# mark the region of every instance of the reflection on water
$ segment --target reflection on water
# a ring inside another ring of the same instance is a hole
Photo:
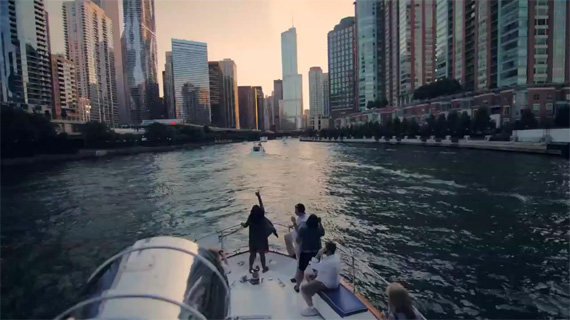
[[[244,221],[255,200],[254,191],[260,188],[270,218],[275,221],[288,221],[296,202],[303,202],[310,212],[322,216],[329,237],[352,249],[360,258],[391,281],[402,281],[413,293],[420,309],[428,318],[568,318],[570,298],[568,263],[569,162],[557,158],[494,152],[406,147],[361,146],[290,142],[286,145],[274,140],[266,143],[266,157],[250,157],[250,143],[207,147],[199,150],[129,156],[96,161],[71,162],[47,168],[2,172],[2,279],[2,314],[4,318],[49,318],[74,302],[81,286],[99,263],[138,239],[157,235],[198,236]],[[375,305],[384,307],[384,285],[368,273],[359,274],[359,286]]]

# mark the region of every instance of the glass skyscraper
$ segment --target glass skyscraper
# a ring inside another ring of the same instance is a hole
[[[182,119],[186,122],[201,125],[209,125],[211,120],[209,78],[209,74],[207,52],[207,43],[176,39],[172,39],[172,54],[173,76],[176,118]]]
[[[516,85],[523,85],[527,83],[528,44],[528,26],[529,22],[528,15],[528,0],[521,1],[517,0],[506,0],[504,1],[499,1],[498,10],[499,19],[498,56],[498,86],[502,87]]]
[[[155,25],[155,11],[154,0],[123,0],[124,34],[124,46],[123,50],[124,58],[124,67],[126,87],[126,98],[130,113],[130,122],[134,124],[139,124],[144,120],[160,117],[156,109],[159,106],[158,99],[159,94],[157,76],[157,49]]]
[[[296,29],[293,27],[281,34],[282,69],[283,77],[283,99],[281,103],[283,107],[283,116],[281,119],[281,129],[286,130],[302,129],[302,112],[303,108],[302,91],[302,76],[298,74],[297,61],[297,40]]]
[[[29,112],[34,111],[38,112],[51,111],[52,103],[52,87],[50,63],[51,58],[49,47],[47,14],[44,8],[44,0],[1,0],[0,5],[0,54],[1,58],[0,69],[0,104],[23,108]]]

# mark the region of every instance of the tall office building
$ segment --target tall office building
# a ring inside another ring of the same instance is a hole
[[[52,84],[50,64],[50,53],[47,14],[44,8],[44,0],[2,0],[0,4],[0,52],[1,56],[0,71],[0,104],[22,108],[29,112],[52,112]]]
[[[330,111],[333,118],[340,117],[344,115],[358,110],[358,101],[357,88],[358,84],[357,77],[357,56],[355,32],[356,32],[354,17],[345,17],[328,34],[328,62],[330,93]]]
[[[260,129],[260,116],[264,105],[264,101],[263,92],[260,87],[244,86],[238,86],[239,108],[240,129]]]
[[[453,66],[453,21],[454,23],[453,14],[453,0],[436,0],[436,15],[437,19],[436,36],[436,78],[441,79],[446,78],[453,79],[454,77],[452,66]]]
[[[309,71],[309,79],[310,111],[310,117],[321,115],[319,116],[325,116],[324,97],[324,76],[321,67],[311,67]]]
[[[329,117],[330,113],[330,107],[329,98],[330,94],[329,85],[329,74],[327,73],[323,73],[323,92],[324,106],[323,104],[324,110],[324,115]]]
[[[267,114],[264,109],[265,104],[264,99],[265,101],[265,97],[261,86],[254,86],[253,89],[255,94],[256,112],[256,128],[260,130],[264,130],[263,123],[264,125],[265,121]]]
[[[281,130],[297,130],[301,129],[302,125],[303,99],[302,101],[302,76],[298,74],[297,61],[297,40],[296,29],[293,27],[281,34],[282,71],[283,81],[283,98],[282,102],[283,110],[283,116],[281,119]]]
[[[186,122],[201,125],[209,125],[211,121],[209,75],[206,43],[176,39],[172,39],[172,56],[176,118],[182,119]]]
[[[123,54],[121,36],[121,28],[123,25],[123,17],[120,10],[119,2],[120,0],[91,0],[104,10],[106,15],[110,18],[112,22],[113,44],[113,48],[115,71],[117,99],[117,106],[119,117],[119,124],[130,124],[130,115],[127,106],[125,91],[125,85],[123,69]]]
[[[263,129],[266,130],[270,130],[274,131],[275,129],[275,118],[274,109],[275,111],[274,104],[274,99],[273,95],[268,96],[266,95],[264,99],[264,112],[267,116],[264,119]]]
[[[166,108],[167,118],[172,119],[176,118],[175,96],[174,89],[173,67],[172,58],[172,51],[165,52],[166,60],[165,65],[165,69],[163,73],[163,84],[164,104]]]
[[[485,0],[476,2],[477,31],[476,42],[476,79],[474,85],[475,89],[492,89],[497,87],[497,66],[498,32],[498,6],[499,0]]]
[[[123,0],[124,38],[124,46],[123,50],[124,58],[124,67],[128,104],[130,112],[130,122],[134,124],[139,124],[144,120],[160,117],[157,111],[159,94],[157,72],[157,49],[155,25],[155,11],[154,0]]]
[[[273,96],[274,101],[273,105],[274,109],[275,124],[276,130],[281,130],[281,119],[283,111],[282,112],[282,107],[280,107],[280,103],[283,99],[283,85],[282,80],[279,79],[275,80],[274,79],[274,83]]]
[[[398,2],[399,19],[398,23],[399,27],[399,76],[400,80],[399,95],[399,103],[404,104],[410,102],[414,91],[421,86],[433,82],[436,76],[435,71],[436,62],[435,64],[436,16],[436,4],[435,0],[404,0]]]
[[[527,83],[527,67],[529,52],[528,48],[529,26],[529,0],[523,1],[500,1],[498,10],[499,16],[498,64],[498,86],[502,87],[516,85],[523,85]]]
[[[384,44],[384,1],[380,0],[358,0],[355,2],[356,8],[356,25],[358,60],[359,86],[358,90],[359,96],[359,110],[365,110],[368,102],[379,101],[383,100],[385,95],[384,70],[385,61]]]
[[[234,61],[230,59],[224,59],[220,61],[223,77],[223,87],[222,96],[224,104],[223,109],[225,121],[223,127],[228,128],[240,128],[239,115],[238,87],[237,82],[237,67]]]
[[[51,64],[52,68],[52,78],[54,101],[54,107],[53,118],[56,119],[79,120],[78,109],[77,76],[76,66],[74,62],[66,59],[63,55],[52,55],[52,60]]]
[[[78,91],[79,97],[90,99],[90,106],[86,107],[86,119],[107,123],[110,127],[116,127],[118,123],[118,111],[116,103],[116,83],[113,44],[112,22],[102,9],[93,2],[88,0],[77,0],[63,3],[63,11],[66,57],[77,65],[78,75]]]
[[[213,126],[220,127],[226,127],[225,109],[224,111],[225,104],[223,94],[223,75],[221,65],[219,61],[208,61],[209,75],[209,79],[211,114],[211,121]]]
[[[389,105],[397,106],[398,102],[400,81],[399,80],[399,50],[400,46],[399,39],[399,32],[398,28],[399,22],[399,6],[397,1],[386,1],[384,11],[384,43],[385,65],[384,73],[385,85],[385,97],[387,100]]]

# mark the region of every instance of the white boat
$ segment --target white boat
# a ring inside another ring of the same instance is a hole
[[[156,237],[140,240],[103,263],[90,277],[85,289],[86,299],[59,315],[56,319],[184,319],[301,319],[300,311],[307,307],[301,295],[293,290],[293,284],[289,282],[297,267],[297,261],[270,244],[270,251],[266,254],[269,270],[254,280],[248,266],[249,253],[244,247],[247,237],[234,235],[244,229],[239,224],[191,241],[183,238],[169,237]],[[342,275],[352,280],[351,285],[343,281],[338,289],[316,295],[312,298],[319,315],[309,318],[318,319],[381,319],[381,313],[357,292],[355,280],[367,274],[373,274],[386,284],[387,282],[371,269],[360,270],[352,253],[344,251],[342,259],[349,262],[349,273]],[[207,248],[225,251],[225,264],[208,258],[214,255]]]
[[[264,156],[265,152],[265,150],[262,144],[260,143],[254,143],[252,147],[251,155],[256,156]]]
[[[263,136],[261,137],[260,138],[260,142],[267,142],[268,141],[268,137],[267,136]]]

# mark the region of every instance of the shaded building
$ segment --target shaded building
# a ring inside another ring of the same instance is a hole
[[[279,101],[283,100],[283,85],[282,80],[278,79],[274,81],[273,98],[274,100],[273,105],[274,109],[275,125],[276,130],[281,130],[281,126],[280,124],[281,120],[282,108],[280,108],[280,103]]]
[[[54,101],[54,105],[52,118],[55,119],[76,120],[80,119],[78,112],[77,72],[75,62],[68,60],[62,55],[52,55],[52,60],[51,64],[52,68],[52,78]]]
[[[263,129],[266,130],[270,130],[275,131],[275,116],[274,111],[275,113],[274,102],[274,97],[275,96],[271,95],[269,96],[265,96],[264,101],[264,112],[267,116],[264,118],[264,122]]]
[[[238,96],[237,73],[237,67],[234,61],[230,59],[225,59],[220,61],[222,73],[222,96],[223,104],[222,108],[224,117],[223,127],[228,128],[240,128],[239,123],[239,105]]]
[[[1,57],[0,70],[0,103],[4,105],[21,108],[29,112],[52,112],[53,97],[52,92],[51,66],[47,14],[44,8],[44,0],[2,0],[0,4],[0,53]]]
[[[324,98],[324,76],[321,67],[311,67],[309,71],[309,91],[310,113],[311,117],[318,115],[325,115]]]
[[[356,70],[357,59],[354,17],[345,17],[328,34],[328,62],[330,94],[329,100],[331,116],[335,118],[358,110],[357,77],[357,68]]]
[[[261,86],[254,86],[253,88],[255,95],[256,123],[256,128],[260,130],[264,130],[264,125],[267,114],[264,109],[265,104],[264,99],[265,101],[265,97]]]
[[[220,127],[226,127],[226,114],[224,108],[225,106],[223,94],[223,75],[221,66],[220,62],[216,61],[208,61],[209,75],[209,81],[211,113],[211,121],[213,126]]]
[[[201,125],[209,125],[211,121],[210,107],[209,76],[207,53],[207,43],[176,39],[172,39],[172,55],[174,95],[176,118],[182,119],[186,122]]]
[[[390,105],[394,106],[398,105],[399,90],[400,86],[399,50],[400,46],[399,37],[399,6],[397,1],[386,1],[383,13],[384,29],[384,55],[385,61],[384,74],[385,84],[384,82],[385,92],[384,96]]]
[[[166,109],[167,118],[172,119],[176,118],[176,114],[175,101],[173,71],[172,54],[171,50],[165,53],[166,56],[165,69],[163,72],[163,83],[164,101],[164,105]]]
[[[130,122],[133,124],[138,124],[145,120],[159,117],[159,112],[157,112],[159,94],[157,72],[157,50],[155,20],[155,9],[154,0],[123,0],[123,7],[124,33],[125,34],[123,51],[124,57],[124,71],[125,75],[127,104],[130,112]]]
[[[385,62],[384,47],[384,1],[356,0],[355,5],[356,30],[357,38],[358,66],[358,78],[359,110],[366,110],[368,102],[379,101],[383,100],[385,95],[384,82],[384,66]]]
[[[103,122],[112,127],[118,126],[118,117],[115,69],[113,47],[112,21],[99,6],[90,1],[77,0],[63,3],[63,11],[66,57],[77,65],[77,84],[79,97],[89,99],[91,105],[86,105],[84,109],[86,119]]]
[[[293,27],[281,34],[282,73],[283,97],[281,104],[282,108],[281,125],[281,130],[299,130],[302,126],[303,101],[302,96],[302,76],[298,74],[297,61],[297,40],[296,29]]]
[[[249,86],[238,86],[239,107],[239,111],[240,129],[257,129],[257,102],[256,91],[253,87]]]
[[[329,117],[330,113],[330,105],[329,98],[330,94],[329,85],[329,74],[327,73],[323,73],[323,87],[324,111],[324,115]]]

